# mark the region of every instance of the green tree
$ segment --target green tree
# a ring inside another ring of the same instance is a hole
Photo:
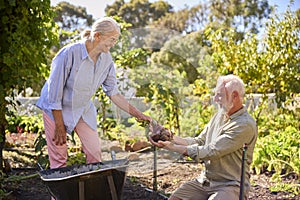
[[[183,9],[176,12],[172,12],[168,13],[164,16],[157,20],[152,23],[152,26],[163,28],[167,28],[171,30],[174,30],[181,33],[187,30],[188,29],[188,25],[187,21],[189,20],[190,16],[190,11],[187,7],[186,9]]]
[[[269,7],[268,0],[259,0],[255,1],[247,0],[231,0],[227,1],[221,0],[210,0],[209,7],[210,13],[208,14],[209,20],[213,27],[221,28],[235,28],[236,33],[243,33],[247,32],[258,33],[263,24],[263,19],[267,18],[273,9]]]
[[[132,28],[137,28],[144,27],[151,23],[151,22],[155,21],[165,15],[169,12],[173,12],[173,7],[165,1],[160,0],[152,3],[148,0],[131,0],[127,3],[126,4],[124,0],[116,0],[112,5],[108,5],[105,10],[107,16],[118,16],[122,18],[125,22],[132,24]]]
[[[213,27],[214,29],[223,28],[234,28],[237,35],[237,39],[242,39],[245,32],[249,32],[257,33],[263,24],[263,19],[267,19],[272,10],[268,3],[268,0],[260,0],[256,1],[244,0],[230,0],[226,1],[222,0],[209,0],[211,1],[206,1],[199,4],[190,8],[187,7],[183,9],[176,12],[167,13],[167,14],[156,21],[153,22],[155,26],[162,27],[178,31],[182,33],[189,33],[204,29],[207,27]]]
[[[22,1],[20,0],[0,0],[0,6],[1,16],[0,25],[1,34],[0,37],[1,41],[0,56],[0,111],[0,169],[3,169],[3,156],[2,152],[5,141],[5,129],[7,122],[5,115],[7,110],[8,101],[6,97],[12,97],[20,92],[25,88],[32,85],[42,79],[47,75],[47,69],[48,61],[47,56],[51,47],[58,41],[55,29],[55,24],[53,20],[54,14],[50,6],[50,0],[39,1],[35,0]]]
[[[196,32],[180,37],[174,37],[165,43],[159,52],[152,54],[152,61],[156,63],[160,63],[169,66],[174,70],[178,70],[186,79],[189,83],[193,83],[197,79],[203,77],[198,71],[199,65],[199,60],[203,60],[205,55],[207,55],[209,49],[204,45],[202,43],[204,35],[197,32]]]
[[[261,94],[275,93],[277,104],[281,107],[286,100],[300,93],[300,58],[299,54],[300,44],[300,21],[298,16],[293,12],[288,9],[283,16],[276,15],[267,22],[263,38],[259,41],[256,34],[249,34],[245,39],[238,43],[234,40],[234,31],[227,31],[222,29],[215,32],[207,32],[211,39],[214,52],[214,61],[220,72],[224,74],[232,73],[237,74],[248,84],[248,93],[263,93]]]
[[[86,8],[80,6],[76,6],[71,4],[67,2],[60,2],[55,6],[53,7],[56,14],[54,18],[54,20],[58,25],[60,29],[59,34],[60,43],[60,47],[58,47],[58,49],[62,46],[68,43],[78,39],[80,35],[80,32],[87,28],[91,26],[94,21],[92,15],[87,14]]]
[[[224,30],[232,29],[233,42],[239,41],[244,37],[246,30],[256,33],[261,24],[262,20],[267,18],[271,10],[269,7],[268,2],[264,0],[258,1],[239,0],[237,1],[210,1],[202,3],[191,8],[185,8],[177,12],[172,13],[168,13],[160,19],[152,23],[153,30],[159,30],[149,35],[145,39],[145,44],[151,44],[166,42],[156,46],[161,46],[159,53],[152,54],[152,60],[155,62],[171,66],[185,75],[189,83],[194,83],[194,81],[200,78],[203,78],[216,67],[214,65],[208,66],[212,52],[210,43],[205,32],[207,28],[214,30],[221,28]],[[169,34],[163,33],[162,28],[168,29]],[[177,35],[173,34],[173,29],[177,31]],[[203,62],[203,60],[207,60],[209,62]],[[258,19],[257,22],[253,19]]]
[[[111,5],[107,6],[105,10],[107,16],[117,16],[121,18],[127,23],[131,24],[130,30],[131,32],[131,44],[132,48],[143,48],[145,43],[144,38],[152,32],[152,30],[147,29],[148,25],[157,20],[168,13],[173,12],[173,9],[171,5],[164,1],[157,1],[152,3],[148,0],[133,0],[126,2],[126,4],[124,0],[118,0]]]

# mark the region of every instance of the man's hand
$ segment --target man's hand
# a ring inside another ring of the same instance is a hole
[[[169,141],[162,141],[160,140],[156,142],[153,140],[151,136],[148,137],[150,138],[148,138],[151,144],[157,147],[162,148],[168,149],[171,150],[170,147],[171,145],[172,147],[173,143]]]
[[[58,125],[60,126],[56,126],[55,129],[55,134],[53,140],[54,141],[56,145],[61,145],[66,144],[66,133],[65,126],[63,125]]]
[[[183,145],[179,145],[172,143],[174,142],[168,141],[162,141],[160,140],[156,142],[151,138],[151,136],[148,138],[151,144],[157,147],[166,149],[172,151],[177,152],[186,156],[188,155],[187,151],[187,147]]]

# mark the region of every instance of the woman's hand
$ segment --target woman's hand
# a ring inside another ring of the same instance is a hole
[[[134,116],[135,117],[137,121],[141,122],[143,121],[147,121],[151,122],[152,121],[151,117],[145,115],[132,105],[126,100],[124,96],[120,94],[115,94],[117,95],[110,96],[110,98],[114,104],[118,106],[118,107],[132,116]]]
[[[59,146],[66,144],[66,137],[67,133],[66,132],[65,127],[66,126],[62,125],[57,126],[56,124],[55,130],[55,134],[53,140],[54,141],[56,145],[61,145]]]
[[[63,119],[62,112],[61,110],[52,110],[53,118],[54,116],[55,126],[55,134],[53,139],[52,139],[55,143],[57,145],[61,145],[66,144],[66,137],[67,135],[66,130]]]
[[[136,116],[136,120],[139,121],[146,121],[151,122],[152,120],[152,118],[148,116],[141,113],[137,118]]]

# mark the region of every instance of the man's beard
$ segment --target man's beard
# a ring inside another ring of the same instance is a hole
[[[224,114],[226,114],[232,109],[233,105],[232,99],[231,99],[227,101],[222,104],[219,104],[219,111],[220,111]]]

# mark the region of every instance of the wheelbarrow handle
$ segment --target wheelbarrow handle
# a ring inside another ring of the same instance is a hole
[[[41,163],[37,163],[38,169],[41,171],[45,170],[44,169],[40,164]]]

